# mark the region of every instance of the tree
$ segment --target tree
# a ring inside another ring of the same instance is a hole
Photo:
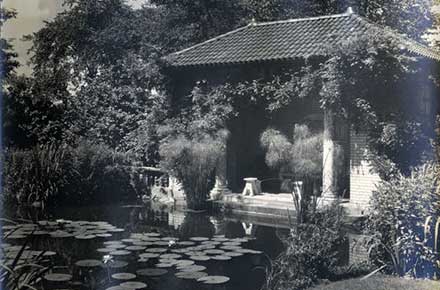
[[[0,70],[0,76],[2,81],[2,85],[6,83],[9,77],[14,74],[14,70],[20,65],[16,59],[18,55],[17,53],[13,51],[13,47],[11,43],[7,40],[3,38],[0,38],[0,61],[1,65]],[[17,14],[15,11],[2,8],[0,8],[0,29],[2,29],[5,22],[12,18],[15,18]]]
[[[161,93],[162,79],[160,68],[161,48],[160,44],[162,24],[160,20],[162,16],[160,9],[149,7],[139,10],[133,10],[121,0],[94,1],[90,0],[68,0],[64,3],[69,7],[28,39],[33,40],[33,50],[34,77],[39,80],[43,79],[47,80],[46,98],[60,101],[64,104],[65,130],[74,136],[86,138],[95,143],[103,143],[114,149],[135,152],[141,160],[152,164],[158,160],[151,160],[154,154],[146,153],[158,143],[144,144],[148,141],[154,140],[155,127],[166,115],[166,96]],[[140,131],[144,134],[133,136],[134,132]],[[140,144],[147,145],[144,149]]]
[[[165,21],[169,29],[176,29],[180,32],[180,27],[187,31],[180,37],[191,36],[185,42],[186,47],[191,43],[197,43],[231,30],[236,27],[244,25],[246,20],[244,17],[247,13],[241,1],[231,0],[206,0],[200,1],[182,0],[152,0],[151,2],[166,10],[166,17]]]

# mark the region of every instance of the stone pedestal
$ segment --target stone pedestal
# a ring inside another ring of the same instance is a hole
[[[261,194],[261,184],[258,178],[250,177],[248,178],[244,178],[245,184],[244,190],[243,190],[242,194],[245,196],[252,196],[256,195]]]

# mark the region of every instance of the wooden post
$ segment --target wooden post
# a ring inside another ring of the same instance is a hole
[[[346,179],[349,178],[347,172],[348,169],[346,160],[349,143],[347,138],[349,138],[349,127],[346,121],[339,117],[330,109],[326,109],[324,113],[324,125],[323,148],[323,189],[322,198],[332,200],[336,199],[342,195],[342,193],[348,188],[343,188],[348,183]]]

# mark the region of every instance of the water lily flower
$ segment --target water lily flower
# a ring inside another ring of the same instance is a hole
[[[113,260],[113,256],[109,255],[104,255],[103,258],[103,263],[106,264],[110,262],[111,262],[115,261]]]
[[[174,240],[170,240],[168,244],[168,248],[169,246],[170,248],[175,246],[176,245],[176,241]]]

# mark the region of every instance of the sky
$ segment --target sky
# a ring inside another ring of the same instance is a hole
[[[26,65],[30,57],[27,52],[31,45],[31,43],[22,41],[22,37],[37,31],[44,26],[44,21],[53,19],[63,8],[62,5],[63,0],[0,0],[1,5],[5,8],[16,10],[18,14],[16,19],[8,20],[0,33],[3,38],[10,39],[15,49],[19,55],[19,60],[22,65],[22,67],[18,69],[18,73],[24,73],[29,74],[31,70],[29,66]],[[139,7],[148,0],[128,0],[126,1],[135,8]]]

